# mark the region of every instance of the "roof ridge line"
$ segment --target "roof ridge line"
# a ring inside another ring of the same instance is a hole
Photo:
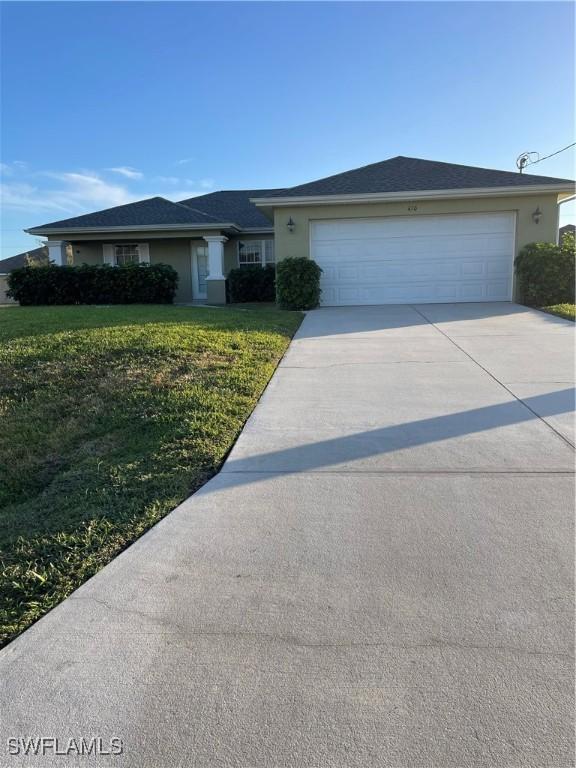
[[[235,223],[233,222],[222,222],[217,218],[198,209],[181,202],[177,201],[168,201],[173,204],[187,210],[193,211],[201,215],[218,223]]]
[[[567,182],[572,180],[563,178],[527,173],[523,174],[510,170],[505,170],[494,168],[488,168],[481,166],[469,165],[461,163],[454,163],[446,161],[434,160],[402,155],[398,155],[386,159],[367,164],[349,170],[334,173],[289,187],[284,188],[280,191],[287,192],[321,182],[327,182],[340,176],[344,176],[364,171],[369,168],[378,166],[398,160],[403,160],[420,162],[435,166],[439,165],[463,169],[483,171],[488,173],[507,174],[517,176],[521,175],[525,178],[532,178],[553,179],[560,182]]]
[[[261,191],[274,192],[283,191],[289,188],[286,187],[277,187],[273,188],[260,188],[256,190],[252,189],[224,189],[214,190],[201,195],[195,196],[199,198],[204,198],[209,197],[214,195],[232,193],[252,193],[256,191]],[[185,198],[185,200],[192,200],[196,197],[192,197],[190,198]],[[184,204],[183,201],[178,201],[179,203]]]
[[[562,181],[569,181],[571,180],[539,174],[527,173],[520,174],[520,172],[515,170],[506,170],[498,168],[490,168],[483,166],[472,165],[461,163],[450,162],[445,160],[432,160],[425,158],[399,155],[388,159],[392,160],[397,159],[414,160],[429,163],[436,165],[441,165],[450,166],[467,169],[472,169],[496,173],[504,173],[508,174],[521,175],[525,177],[552,178]]]

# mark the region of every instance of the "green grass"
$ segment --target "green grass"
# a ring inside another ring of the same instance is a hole
[[[0,644],[11,639],[59,602],[219,470],[218,469],[273,372],[301,320],[302,315],[273,309],[217,309],[159,306],[6,308],[0,314]]]
[[[540,308],[542,311],[559,316],[572,321],[576,321],[576,305],[574,304],[564,303]]]

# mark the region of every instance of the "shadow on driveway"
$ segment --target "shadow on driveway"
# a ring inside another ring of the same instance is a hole
[[[251,476],[260,471],[254,462],[266,458],[272,458],[289,466],[297,464],[299,472],[311,471],[337,463],[350,462],[381,454],[388,453],[513,425],[572,412],[575,405],[575,390],[571,388],[527,398],[521,402],[516,400],[451,414],[361,432],[288,448],[278,451],[236,459],[233,452],[221,470],[225,473],[239,473],[235,481],[239,484],[249,483],[259,479]],[[573,449],[572,444],[552,427],[548,425],[564,443],[567,449]]]

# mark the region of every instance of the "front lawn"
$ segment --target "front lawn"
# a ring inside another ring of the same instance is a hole
[[[575,321],[576,317],[576,305],[574,304],[564,303],[540,308],[542,311],[559,316],[572,321]]]
[[[162,306],[5,308],[0,314],[0,644],[6,642],[43,615],[201,485],[217,471],[254,406],[302,319],[300,314],[273,309],[217,309]]]

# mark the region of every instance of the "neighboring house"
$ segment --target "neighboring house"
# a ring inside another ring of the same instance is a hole
[[[225,278],[232,267],[276,262],[287,257],[312,257],[322,268],[322,305],[341,305],[511,300],[514,294],[513,260],[520,247],[532,241],[555,241],[558,230],[558,204],[574,193],[574,181],[403,157],[397,157],[292,188],[271,190],[220,191],[174,203],[159,197],[32,228],[30,234],[47,236],[51,258],[61,263],[66,242],[72,245],[74,263],[162,262],[173,265],[179,274],[178,301],[226,302]]]
[[[48,264],[48,246],[42,246],[35,249],[10,257],[0,260],[0,304],[13,304],[15,301],[7,296],[8,285],[7,281],[9,273],[15,269],[34,264]]]
[[[572,224],[567,224],[559,229],[559,238],[558,242],[561,243],[563,238],[565,234],[569,234],[576,235],[576,225]]]

